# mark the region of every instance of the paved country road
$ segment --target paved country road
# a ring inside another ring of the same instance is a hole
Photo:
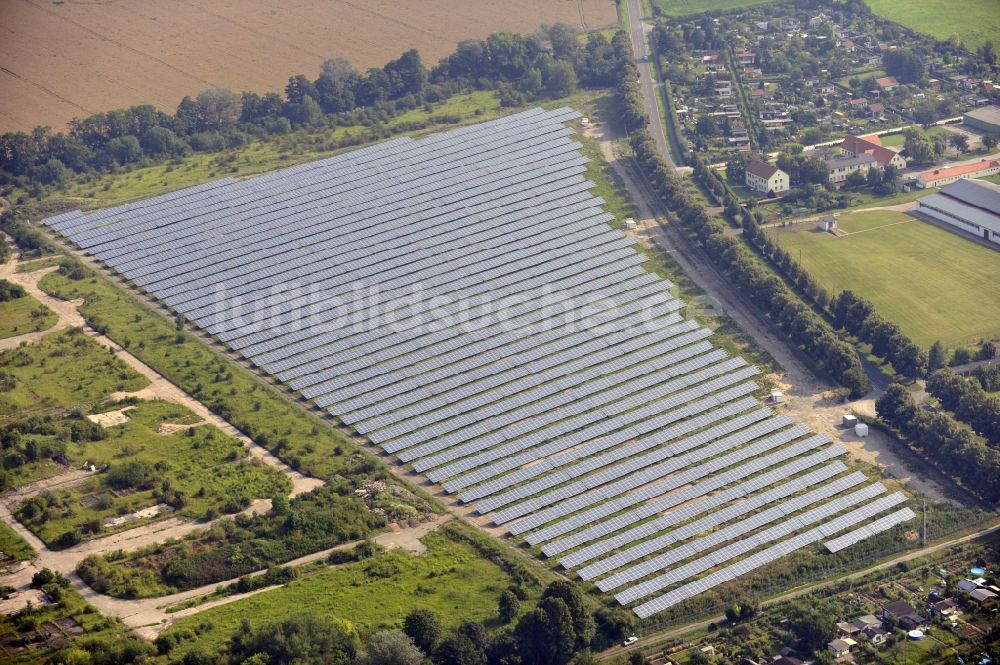
[[[641,0],[627,0],[629,28],[633,51],[640,77],[639,82],[647,114],[650,119],[660,119],[660,112],[656,96],[660,94],[658,81],[651,51],[647,45],[646,34],[653,27],[643,21]],[[671,168],[677,168],[671,156],[670,145],[666,137],[664,126],[662,122],[653,122],[649,128],[660,152]]]

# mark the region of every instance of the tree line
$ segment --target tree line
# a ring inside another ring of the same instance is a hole
[[[897,373],[911,379],[926,376],[928,368],[928,355],[905,335],[899,326],[887,320],[876,312],[873,303],[845,289],[831,302],[829,310],[835,326],[855,336],[862,341],[871,345],[872,353],[890,362]]]
[[[613,84],[614,64],[612,46],[602,34],[593,34],[583,46],[574,27],[556,23],[528,36],[511,33],[495,33],[486,38],[462,41],[453,53],[429,70],[413,48],[381,67],[359,72],[343,57],[325,61],[315,79],[302,74],[291,76],[283,92],[257,93],[214,88],[183,99],[171,115],[147,104],[98,113],[71,121],[67,132],[56,132],[40,126],[29,132],[0,133],[0,186],[62,185],[74,174],[112,171],[128,165],[157,163],[194,151],[216,151],[240,146],[253,138],[305,128],[318,129],[340,126],[375,126],[400,113],[423,106],[429,113],[432,105],[469,89],[498,89],[504,106],[515,106],[546,97],[559,98],[574,92],[578,84],[603,87]],[[347,136],[330,147],[343,147],[365,141],[363,136]]]
[[[971,430],[959,422],[947,412],[933,412],[922,409],[916,405],[911,394],[902,385],[894,383],[876,401],[876,412],[879,418],[904,437],[904,443],[920,453],[934,465],[970,491],[988,503],[994,504],[1000,500],[1000,449],[988,446],[974,436]]]
[[[985,438],[989,444],[996,448],[1000,448],[1000,398],[988,394],[983,388],[978,380],[968,380],[949,370],[943,369],[934,373],[927,382],[927,391],[939,400],[942,407],[950,412],[959,420],[967,424],[978,434]]]
[[[711,219],[705,209],[687,192],[683,182],[662,158],[648,129],[648,120],[637,81],[638,72],[631,58],[631,45],[627,34],[620,30],[612,40],[618,62],[617,95],[622,107],[622,115],[636,159],[646,176],[652,188],[685,229],[694,237],[727,278],[770,318],[787,339],[797,347],[821,369],[850,391],[851,397],[859,397],[870,390],[871,386],[854,348],[838,338],[828,325],[797,298],[782,280],[760,265],[738,239],[724,234],[725,227],[720,221]],[[711,191],[717,191],[720,185],[704,164],[694,158],[693,163],[695,177],[708,184]]]

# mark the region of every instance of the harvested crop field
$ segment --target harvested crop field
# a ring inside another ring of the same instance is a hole
[[[145,102],[171,112],[181,98],[214,86],[261,92],[282,90],[289,76],[300,72],[314,78],[325,59],[345,56],[360,70],[383,64],[409,48],[418,48],[429,66],[451,52],[460,40],[499,31],[532,32],[540,25],[564,21],[586,31],[614,24],[617,16],[613,0],[422,0],[415,2],[336,0],[214,0],[210,4],[189,0],[107,0],[103,2],[31,0],[7,0],[0,5],[0,131],[27,130],[40,124],[61,128],[74,117]]]

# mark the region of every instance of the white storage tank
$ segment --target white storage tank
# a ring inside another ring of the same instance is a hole
[[[867,424],[863,423],[857,423],[854,427],[855,434],[859,437],[867,437],[869,433],[869,428]]]

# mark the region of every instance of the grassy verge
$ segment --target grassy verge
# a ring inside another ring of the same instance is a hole
[[[57,320],[56,314],[28,294],[24,296],[0,303],[0,339],[22,335],[26,333],[43,331],[53,326]]]
[[[2,387],[8,389],[0,393],[0,416],[25,416],[43,413],[58,409],[69,410],[88,406],[104,400],[114,391],[136,391],[148,385],[148,380],[127,366],[76,327],[44,336],[38,343],[0,353],[0,372],[14,379]]]
[[[282,620],[305,608],[346,622],[362,635],[383,628],[400,628],[405,614],[414,609],[429,609],[439,616],[446,631],[465,621],[486,620],[487,624],[496,627],[499,623],[495,616],[499,593],[514,584],[527,596],[521,603],[521,612],[530,611],[542,588],[536,584],[517,584],[517,579],[500,566],[484,557],[469,543],[453,534],[472,527],[454,525],[423,537],[428,552],[421,555],[413,555],[400,550],[385,552],[370,559],[335,567],[307,567],[300,578],[283,587],[209,609],[180,621],[167,632],[181,639],[170,658],[180,657],[194,647],[211,651],[220,649],[245,618],[253,623]]]
[[[279,471],[256,460],[247,460],[248,452],[243,444],[210,425],[204,424],[167,433],[162,428],[168,425],[190,425],[198,419],[185,407],[165,402],[141,402],[126,412],[128,422],[105,429],[97,427],[89,433],[95,439],[71,443],[74,462],[84,459],[109,470],[71,488],[50,492],[27,501],[16,513],[19,519],[49,545],[58,548],[74,544],[82,539],[97,537],[143,525],[174,514],[193,519],[210,519],[221,513],[236,513],[249,506],[252,500],[286,494],[291,491],[291,482]],[[157,513],[136,517],[135,512],[159,505]]]

